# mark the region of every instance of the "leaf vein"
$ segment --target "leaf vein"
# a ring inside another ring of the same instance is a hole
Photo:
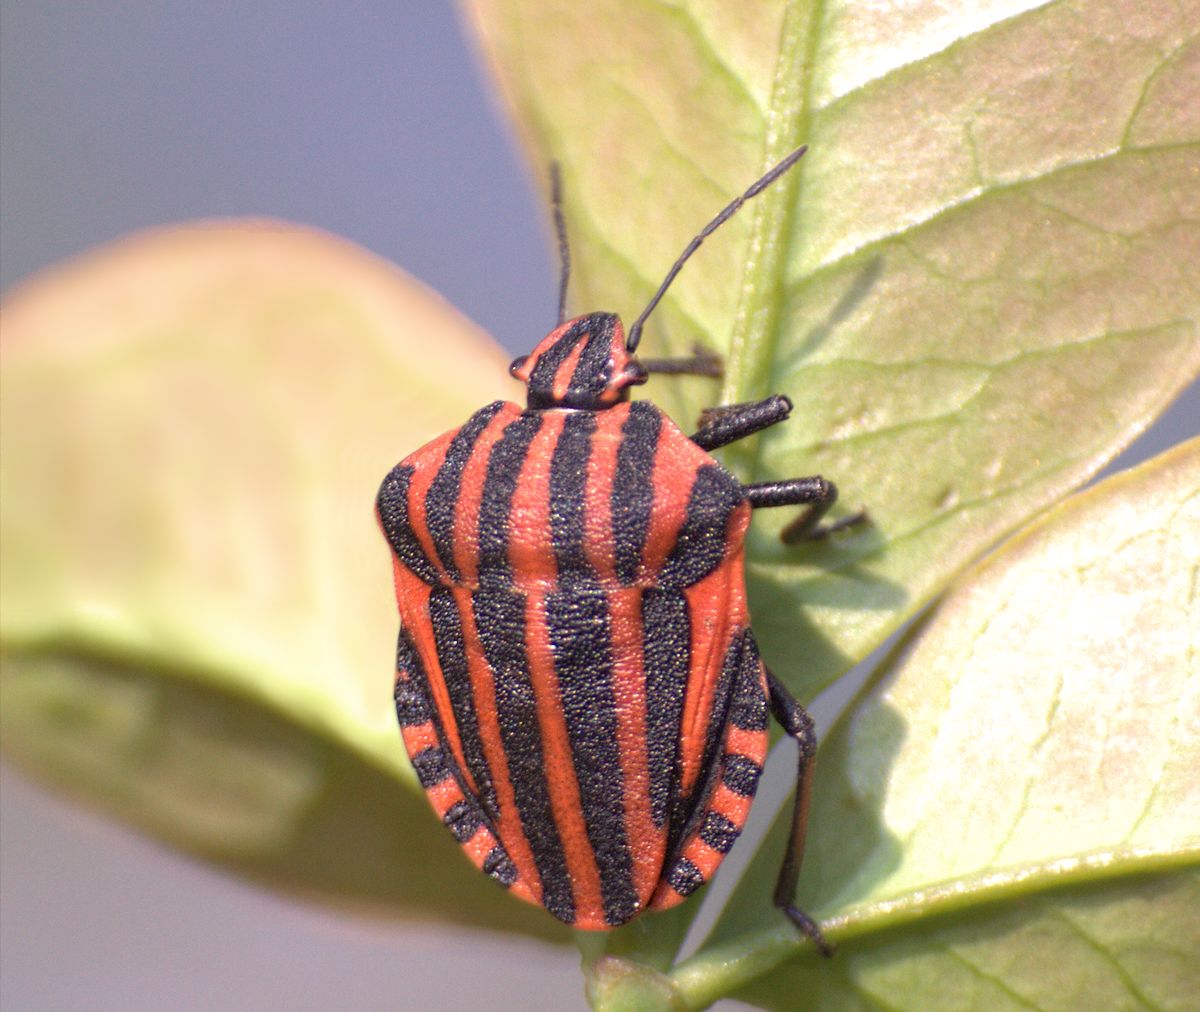
[[[983,394],[995,375],[1013,366],[1044,356],[1055,355],[1067,349],[1076,350],[1091,344],[1167,331],[1192,322],[1185,319],[1173,319],[1152,327],[1108,331],[1075,339],[1062,341],[1047,347],[1026,348],[994,362],[973,362],[930,356],[898,363],[906,368],[921,366],[973,368],[988,371],[989,377],[981,380],[972,392],[951,410],[923,417],[910,419],[793,444],[798,449],[810,451],[837,446],[845,447],[874,438],[955,419]],[[886,364],[862,359],[840,357],[821,364],[885,368]],[[973,505],[977,500],[966,501],[960,505]],[[792,370],[787,376],[800,372],[803,368]]]
[[[865,79],[846,91],[834,96],[824,105],[817,107],[819,111],[824,112],[885,82],[894,77],[946,56],[955,50],[996,30],[1013,24],[1029,16],[1050,8],[1062,5],[1062,0],[1045,0],[1045,1],[1012,14],[981,25],[966,33],[955,37],[939,47],[910,60],[890,66],[886,71]]]
[[[1123,147],[1132,145],[1131,135],[1147,100],[1149,91],[1160,75],[1171,66],[1183,51],[1197,40],[1200,36],[1192,35],[1184,38],[1174,47],[1163,53],[1161,61],[1147,76],[1143,82],[1136,102],[1131,110],[1122,133],[1121,142]]]
[[[718,51],[715,44],[691,10],[660,0],[650,0],[653,5],[672,16],[677,23],[681,24],[691,39],[709,58],[711,64],[715,65],[722,75],[758,112],[761,119],[766,115],[761,103],[748,88],[745,82],[735,71],[733,67]]]
[[[1120,146],[1088,157],[1066,161],[1037,174],[969,190],[960,198],[946,202],[924,214],[880,236],[865,241],[826,261],[816,264],[795,278],[787,288],[788,298],[798,298],[803,288],[846,265],[906,236],[914,235],[953,214],[971,207],[986,199],[1011,193],[1019,193],[1033,186],[1080,169],[1102,167],[1119,158],[1139,156],[1174,151],[1189,151],[1200,147],[1200,141],[1187,141],[1131,147]]]
[[[991,984],[1018,1004],[1031,1009],[1041,1010],[1041,1006],[1031,1002],[993,973],[986,971],[978,964],[968,959],[965,955],[949,944],[943,943],[937,947],[946,955],[966,968],[973,974],[982,980]]]
[[[1032,776],[1027,776],[1022,790],[1022,795],[1007,830],[998,842],[986,864],[990,866],[998,865],[1001,854],[1012,841],[1022,820],[1028,809],[1028,804],[1036,782]],[[1032,765],[1051,736],[1054,726],[1054,719],[1061,704],[1061,699],[1064,683],[1061,670],[1056,675],[1053,693],[1047,711],[1042,732],[1030,748],[1028,765]],[[1007,607],[1007,603],[996,611],[1001,612]]]
[[[1046,897],[1041,897],[1039,904],[1045,913],[1062,924],[1099,957],[1101,962],[1109,966],[1130,994],[1145,1008],[1159,1008],[1136,984],[1124,966],[1107,947],[1103,946],[1059,905],[1048,902]]]

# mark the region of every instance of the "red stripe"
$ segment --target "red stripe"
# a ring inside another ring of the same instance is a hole
[[[480,435],[463,470],[458,500],[455,509],[454,538],[454,562],[464,586],[475,586],[478,578],[478,521],[489,457],[493,446],[501,436],[505,427],[522,413],[515,404],[506,403]]]
[[[621,588],[608,592],[613,664],[613,691],[618,724],[618,740],[624,787],[625,829],[633,860],[632,878],[635,892],[642,903],[647,902],[654,890],[661,873],[666,847],[666,826],[656,827],[651,813],[647,736],[646,695],[643,653],[644,634],[641,611],[641,589]]]
[[[422,663],[431,695],[431,701],[437,713],[453,758],[467,777],[471,787],[475,787],[466,766],[463,748],[441,667],[429,612],[429,601],[432,588],[417,577],[401,564],[397,563],[395,569],[398,601],[402,624]]]
[[[704,771],[702,765],[712,714],[715,691],[719,683],[724,660],[735,631],[744,627],[747,622],[743,569],[744,547],[742,540],[750,508],[748,504],[734,512],[730,525],[734,537],[726,537],[732,550],[712,573],[684,592],[691,619],[691,666],[684,701],[680,740],[680,782],[682,794],[688,795],[696,788]]]
[[[643,555],[642,572],[646,581],[653,583],[677,543],[679,534],[686,517],[686,510],[699,467],[711,463],[710,459],[684,436],[671,420],[664,416],[655,456],[652,478],[654,497]],[[684,452],[685,447],[695,452]]]
[[[521,880],[528,883],[535,902],[541,903],[542,890],[540,878],[530,845],[523,831],[499,726],[493,672],[485,657],[479,638],[473,611],[470,605],[460,605],[469,676],[471,681],[481,740],[487,765],[491,771],[499,815],[495,830],[517,869]]]
[[[602,582],[607,584],[613,664],[613,689],[618,725],[618,740],[624,785],[625,827],[633,861],[632,880],[639,902],[646,903],[652,895],[662,871],[666,845],[666,827],[655,827],[650,808],[644,649],[640,588],[622,588],[617,580],[612,542],[612,491],[622,427],[629,414],[629,405],[623,404],[599,414],[593,439],[585,490],[584,541],[586,557]]]
[[[582,353],[588,342],[586,337],[577,341],[566,358],[555,372],[552,390],[553,397],[557,402],[566,399],[570,384]]]
[[[432,721],[421,725],[402,728],[403,740],[410,755],[416,755],[425,749],[431,747],[440,747],[441,743],[438,738]]]
[[[414,468],[409,487],[408,500],[408,516],[411,527],[425,555],[444,580],[446,575],[428,529],[425,500],[430,487],[443,463],[450,444],[459,429],[454,429],[405,459],[404,463],[411,464]]]
[[[562,845],[575,903],[575,927],[586,929],[606,928],[598,868],[587,832],[568,733],[563,714],[561,699],[544,611],[544,592],[530,589],[526,601],[526,648],[530,677],[534,692],[545,766],[545,776],[551,807]]]
[[[535,698],[550,805],[561,842],[574,897],[576,928],[605,927],[599,873],[587,832],[549,639],[544,607],[545,594],[556,585],[557,573],[551,536],[549,481],[551,463],[566,417],[562,412],[548,412],[529,448],[512,501],[509,548],[509,560],[516,585],[526,593],[526,657]]]
[[[737,728],[731,725],[727,729],[724,752],[730,754],[741,755],[753,760],[761,766],[765,760],[769,739],[768,730],[757,730],[753,731]],[[730,795],[735,798],[741,795]]]
[[[621,428],[629,414],[629,404],[622,404],[597,414],[597,427],[592,437],[585,494],[584,527],[584,546],[585,556],[602,581],[617,584],[613,546],[613,529],[611,507],[613,481],[617,468],[617,454],[622,440]]]
[[[467,798],[455,779],[451,777],[425,789],[425,793],[440,820],[454,804]],[[481,870],[484,860],[497,844],[497,837],[483,824],[470,838],[460,844],[470,860]],[[436,747],[439,743],[434,725],[430,722],[423,725],[403,729],[403,740],[410,756],[418,754],[428,747]],[[518,877],[510,887],[510,891],[529,902],[539,903],[539,898],[534,892],[529,881],[519,870]]]
[[[557,579],[557,569],[554,557],[549,510],[549,475],[554,452],[565,421],[565,413],[558,411],[545,412],[542,424],[530,444],[518,478],[510,509],[508,555],[514,586],[520,590],[541,588]]]

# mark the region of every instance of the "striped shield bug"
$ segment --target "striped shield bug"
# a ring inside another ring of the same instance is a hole
[[[837,489],[819,476],[743,485],[709,452],[785,420],[793,405],[784,395],[707,410],[690,437],[649,400],[630,401],[630,389],[653,373],[721,375],[717,355],[639,361],[636,352],[644,323],[688,258],[715,229],[800,160],[800,147],[720,212],[687,246],[626,336],[618,316],[603,311],[565,320],[569,260],[557,169],[552,170],[554,214],[562,260],[558,326],[510,369],[527,387],[527,407],[498,400],[400,462],[385,478],[377,499],[378,518],[394,555],[394,578],[401,619],[394,701],[408,754],[433,808],[477,867],[517,895],[579,929],[607,929],[679,903],[712,876],[745,824],[766,754],[770,712],[800,747],[790,840],[773,901],[824,953],[830,951],[817,925],[793,903],[817,739],[809,715],[764,665],[750,628],[743,569],[745,536],[754,508],[801,505],[806,508],[783,532],[787,543],[817,538],[862,519],[862,514],[822,525]]]

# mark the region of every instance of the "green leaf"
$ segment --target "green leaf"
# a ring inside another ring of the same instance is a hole
[[[727,354],[726,402],[785,392],[797,406],[792,420],[727,456],[746,481],[818,472],[837,482],[847,511],[865,505],[874,524],[823,545],[788,551],[774,537],[787,516],[762,516],[755,524],[748,556],[756,634],[775,671],[807,697],[864,656],[986,548],[1085,480],[1151,421],[1199,369],[1200,197],[1194,174],[1200,151],[1200,78],[1194,17],[1178,6],[1098,2],[768,3],[474,0],[466,6],[538,171],[553,157],[563,162],[576,273],[574,305],[636,315],[691,235],[759,173],[803,141],[811,148],[798,167],[721,229],[687,265],[648,327],[644,350],[655,356],[701,341]],[[681,389],[662,379],[645,390],[687,425],[718,391],[698,380]]]
[[[6,302],[2,353],[3,502],[0,525],[5,750],[28,771],[190,851],[283,888],[396,913],[412,911],[564,938],[547,917],[508,898],[469,866],[433,817],[405,759],[391,710],[395,617],[387,549],[370,514],[377,484],[402,452],[459,422],[482,403],[509,392],[500,351],[441,300],[396,270],[345,242],[297,227],[261,222],[190,226],[132,237],[27,283]]]
[[[1200,989],[1200,884],[1195,873],[1200,866],[1200,598],[1200,438],[1067,501],[964,577],[895,662],[885,664],[828,739],[820,755],[808,850],[798,896],[842,948],[833,960],[822,960],[769,905],[770,887],[787,827],[781,818],[727,907],[705,949],[672,975],[689,1008],[731,991],[768,1007],[789,1008],[786,995],[813,994],[837,1007],[928,1008],[936,993],[947,1007],[1119,1008],[1144,1004],[1182,1008]]]

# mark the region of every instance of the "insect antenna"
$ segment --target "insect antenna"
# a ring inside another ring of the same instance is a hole
[[[656,293],[629,330],[626,346],[629,351],[635,350],[640,340],[643,326],[647,318],[656,307],[685,263],[709,235],[736,213],[745,202],[765,189],[786,172],[805,154],[808,146],[802,145],[788,155],[756,181],[740,196],[728,205],[693,238],[671,268]]]
[[[570,271],[570,255],[562,203],[562,186],[560,165],[556,159],[550,163],[551,200],[552,210],[559,251],[560,265],[560,276],[558,310],[558,324],[562,324],[566,317],[566,301]]]

